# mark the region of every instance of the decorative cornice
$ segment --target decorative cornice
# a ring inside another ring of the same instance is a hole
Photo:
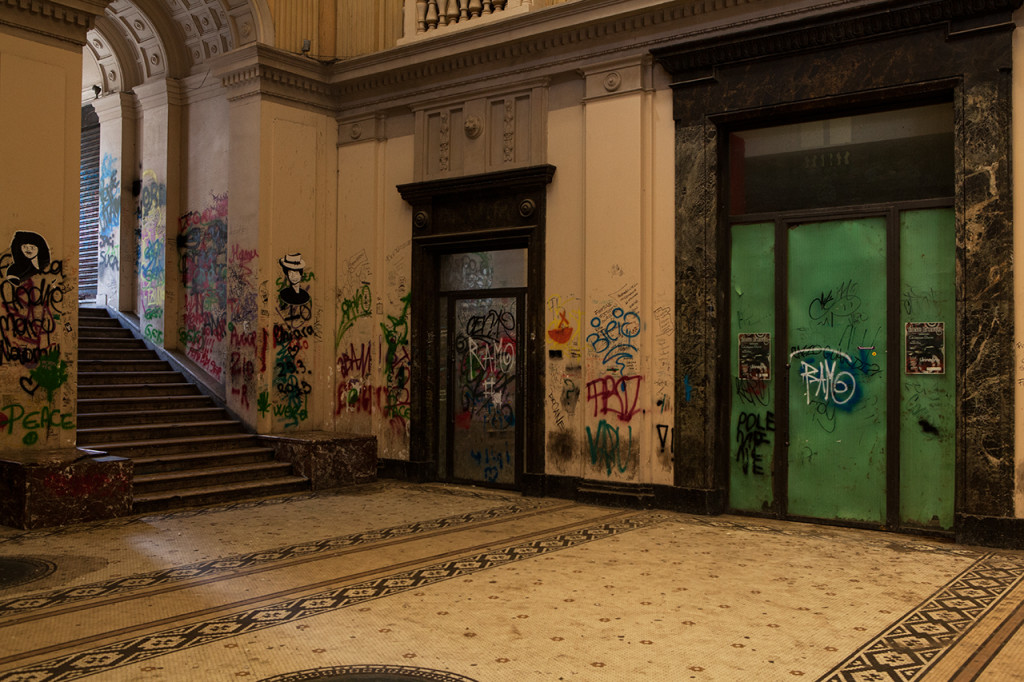
[[[471,194],[477,196],[486,196],[487,190],[499,187],[505,192],[512,194],[518,191],[526,191],[545,186],[551,182],[556,168],[551,165],[539,165],[516,169],[398,185],[397,188],[403,199],[414,206],[437,198],[450,197],[462,194]]]
[[[943,24],[947,24],[947,35],[953,37],[985,30],[1009,30],[1014,27],[1009,14],[1021,5],[1021,0],[920,0],[912,2],[889,3],[879,8],[857,8],[823,17],[794,22],[768,30],[756,29],[726,40],[707,40],[678,47],[671,47],[651,50],[656,58],[681,84],[705,76],[714,67],[825,48]]]
[[[87,32],[93,28],[96,17],[102,15],[110,0],[0,0],[0,24],[10,26],[81,47],[85,45]]]
[[[334,112],[339,109],[334,89],[328,82],[326,66],[306,58],[279,51],[260,44],[256,44],[234,51],[218,64],[215,72],[228,92],[228,100],[233,101],[257,95],[289,101]]]
[[[691,0],[687,2],[650,0],[625,3],[620,0],[590,0],[566,3],[411,44],[337,63],[332,67],[330,80],[334,87],[334,94],[352,111],[384,106],[402,106],[440,96],[439,88],[494,87],[494,82],[530,75],[536,77],[584,68],[586,62],[598,62],[645,54],[656,48],[767,24],[774,25],[802,17],[828,14],[847,7],[886,6],[882,0],[837,0],[783,5],[767,0]]]

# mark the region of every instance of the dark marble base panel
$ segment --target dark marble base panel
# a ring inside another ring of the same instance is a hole
[[[956,542],[962,544],[1020,550],[1024,550],[1024,519],[1018,518],[999,517],[958,514],[955,520],[954,528]]]
[[[297,473],[310,479],[313,491],[335,488],[348,485],[372,482],[377,479],[377,441],[375,436],[348,435],[329,432],[304,432],[295,434],[261,436],[260,439],[266,446],[274,448],[277,460],[291,462]]]
[[[25,529],[35,529],[124,516],[131,513],[133,464],[129,459],[74,449],[9,454],[0,457],[0,524]]]

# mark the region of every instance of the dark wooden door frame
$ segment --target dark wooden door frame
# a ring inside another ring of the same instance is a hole
[[[446,253],[517,248],[528,249],[526,315],[523,325],[523,350],[518,359],[525,364],[525,387],[522,480],[524,489],[544,476],[544,415],[543,410],[545,321],[544,317],[546,206],[547,190],[555,171],[554,165],[542,165],[498,172],[405,184],[396,188],[412,208],[412,281],[410,315],[411,388],[410,457],[407,472],[410,480],[436,480],[439,457],[443,457],[438,440],[441,416],[436,409],[440,389],[437,370],[441,361],[436,325],[439,318],[439,259]]]

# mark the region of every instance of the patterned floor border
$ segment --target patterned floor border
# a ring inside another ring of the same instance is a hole
[[[1024,561],[988,553],[882,633],[846,659],[821,678],[821,682],[858,682],[869,680],[876,682],[908,682],[918,678],[943,656],[971,628],[1001,600],[1022,583],[1024,576]]]
[[[578,546],[664,522],[669,516],[656,512],[640,512],[625,518],[430,565],[416,570],[394,574],[193,624],[167,630],[68,655],[0,674],[0,682],[63,681],[105,672],[149,659],[334,611],[400,593],[421,589],[430,585]]]
[[[297,558],[303,558],[363,545],[384,543],[429,532],[458,529],[469,525],[502,519],[508,519],[544,509],[545,505],[534,506],[518,504],[469,512],[431,520],[414,522],[382,529],[377,529],[292,545],[261,550],[186,564],[94,583],[54,590],[38,594],[24,594],[0,601],[0,618],[29,613],[36,610],[60,606],[87,599],[99,599],[188,580],[193,580],[229,573],[234,575],[241,571]]]
[[[293,494],[222,504],[174,510],[158,514],[154,513],[24,531],[0,526],[0,544],[15,541],[81,533],[101,528],[109,528],[202,516],[239,510],[254,509],[329,497],[362,495],[392,489],[400,489],[411,492],[431,493],[508,502],[518,501],[522,504],[524,498],[521,494],[466,486],[453,486],[441,484],[417,484],[393,480],[381,480],[370,483],[355,485],[331,490]]]

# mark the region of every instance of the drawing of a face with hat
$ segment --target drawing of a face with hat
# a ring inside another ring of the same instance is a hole
[[[279,292],[279,298],[283,307],[287,305],[304,305],[310,302],[310,294],[299,286],[303,279],[305,264],[300,253],[286,254],[279,261],[287,283]]]

